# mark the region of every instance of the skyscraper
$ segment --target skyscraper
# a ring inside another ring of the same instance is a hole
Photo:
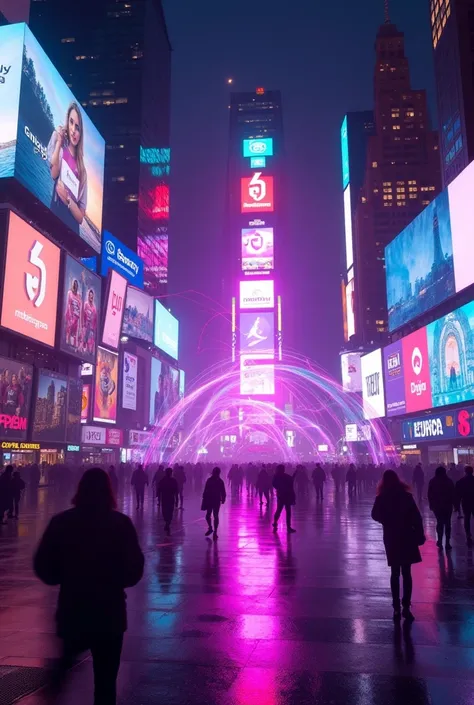
[[[357,329],[354,342],[364,345],[381,342],[387,330],[387,315],[384,261],[384,248],[440,192],[441,184],[437,133],[430,128],[426,94],[424,90],[416,90],[411,87],[409,64],[404,48],[404,36],[390,20],[387,7],[385,21],[379,29],[376,39],[376,61],[374,77],[374,134],[368,138],[365,174],[359,193],[352,193],[356,210],[353,233],[354,270],[353,283],[355,315]]]
[[[30,26],[45,50],[106,140],[105,190],[103,227],[136,251],[138,234],[160,237],[160,252],[167,252],[169,205],[169,189],[168,182],[170,163],[169,139],[171,50],[161,0],[129,0],[125,3],[99,2],[95,0],[81,0],[80,11],[73,12],[63,0],[43,0],[31,4]],[[162,270],[159,284],[151,262],[146,273],[148,288],[155,286],[159,294],[167,279]]]
[[[445,188],[474,158],[474,0],[430,0],[430,11],[437,92],[438,113],[440,136],[440,149],[443,184]]]

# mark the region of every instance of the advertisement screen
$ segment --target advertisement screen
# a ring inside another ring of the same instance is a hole
[[[275,394],[275,376],[273,356],[269,355],[242,355],[241,360],[240,389],[241,395],[251,395],[266,396]]]
[[[403,361],[405,384],[406,413],[410,413],[427,409],[432,406],[432,400],[427,335],[426,328],[423,328],[402,339]]]
[[[474,187],[474,165],[472,161],[448,186],[449,205],[450,209],[454,263],[454,276],[457,293],[474,283],[474,271],[472,264],[474,253],[474,200],[472,196]]]
[[[93,365],[89,363],[83,363],[81,366],[81,376],[92,376],[94,372],[94,365]]]
[[[353,241],[352,218],[351,193],[350,185],[348,185],[344,192],[344,212],[345,234],[346,262],[346,267],[348,271],[354,265]]]
[[[162,363],[159,359],[152,357],[151,362],[151,381],[150,390],[149,423],[153,425],[160,419],[161,408],[163,404],[163,381],[161,373]]]
[[[68,405],[68,377],[44,369],[39,371],[38,378],[37,397],[35,407],[32,440],[39,441],[64,442],[66,437],[66,429]]]
[[[402,341],[400,340],[384,348],[383,354],[384,372],[385,396],[386,400],[387,416],[390,417],[406,413],[405,385],[404,372],[404,365],[402,345]]]
[[[96,251],[100,253],[101,239],[105,142],[25,24],[1,28],[1,37],[3,74],[10,65],[8,73],[0,84],[1,93],[0,108],[0,145],[4,144],[7,149],[5,156],[7,168],[3,166],[3,148],[0,175],[12,175],[12,164],[14,164],[14,177]],[[18,95],[18,59],[21,55],[21,87]]]
[[[402,424],[402,440],[406,443],[416,443],[424,441],[451,439],[456,438],[460,440],[474,436],[474,406],[469,406],[464,408],[460,408],[447,412],[442,412],[421,417],[404,420]]]
[[[356,393],[362,391],[361,362],[361,353],[344,353],[341,357],[342,384],[344,391]]]
[[[4,327],[52,347],[54,346],[56,327],[60,254],[59,248],[11,211],[9,222],[1,318],[1,325]]]
[[[341,128],[341,144],[342,166],[342,174],[343,188],[345,190],[350,180],[349,157],[348,132],[348,127],[347,114],[344,118]]]
[[[81,440],[82,403],[82,379],[68,378],[68,401],[67,410],[66,433],[66,442],[73,444],[80,444]]]
[[[103,330],[102,343],[116,350],[118,349],[121,335],[125,304],[126,297],[127,283],[126,279],[116,272],[112,270],[109,277],[107,300]]]
[[[427,326],[426,331],[428,343],[429,367],[432,397],[432,406],[437,407],[468,401],[474,399],[474,300]]]
[[[83,384],[82,388],[81,407],[81,423],[84,424],[88,422],[89,418],[89,412],[91,404],[91,400],[92,388],[90,384]]]
[[[250,161],[250,165],[251,169],[259,169],[266,168],[266,157],[251,157]]]
[[[21,440],[26,438],[28,426],[29,413],[32,395],[32,380],[33,370],[32,366],[16,361],[0,357],[0,437],[7,439],[16,439]]]
[[[254,212],[274,212],[274,184],[272,176],[262,175],[262,172],[255,172],[252,177],[241,178],[241,213]]]
[[[387,298],[390,332],[441,303],[455,293],[454,269],[450,211],[447,191],[444,191],[411,222],[385,249]]]
[[[267,353],[274,353],[274,338],[275,334],[274,321],[274,313],[270,312],[257,314],[251,313],[240,313],[240,353],[260,352]]]
[[[157,300],[155,300],[154,345],[176,360],[178,359],[179,329],[179,321]]]
[[[147,341],[151,343],[153,340],[153,301],[152,297],[140,290],[130,286],[127,286],[126,303],[123,320],[122,334],[131,337]]]
[[[179,401],[179,371],[171,367],[168,363],[152,357],[151,374],[150,420],[150,424],[159,424],[161,420]]]
[[[137,385],[138,359],[136,356],[124,351],[123,356],[123,367],[122,390],[122,408],[136,411],[137,407]]]
[[[258,229],[242,229],[242,270],[247,272],[258,271],[273,270],[274,266],[274,233],[273,228],[260,228]]]
[[[243,139],[243,157],[266,157],[273,156],[273,138],[261,138],[259,139]]]
[[[65,262],[61,318],[60,349],[64,352],[78,357],[91,363],[95,362],[98,339],[99,316],[101,309],[101,279],[72,257],[67,254]]]
[[[101,264],[101,272],[102,276],[107,276],[109,269],[116,271],[126,279],[131,284],[139,288],[143,289],[144,285],[144,266],[143,262],[139,256],[107,231],[104,231]]]
[[[263,281],[240,281],[240,309],[263,309],[274,308],[274,282],[271,280]]]
[[[100,422],[115,424],[117,419],[118,366],[118,354],[107,350],[98,346],[97,355],[94,396],[94,406],[93,421]]]
[[[153,294],[159,295],[160,291],[160,286],[168,282],[168,226],[161,226],[156,228],[157,234],[152,236],[140,235],[137,241],[137,248],[138,254],[144,263],[144,276],[146,283],[146,288],[150,287]]]
[[[352,277],[349,281],[346,287],[346,300],[347,322],[347,335],[349,340],[356,332],[355,319],[355,281],[352,273]]]
[[[361,357],[362,389],[364,412],[365,418],[369,419],[380,418],[385,415],[385,402],[383,378],[382,363],[382,351],[379,349]]]

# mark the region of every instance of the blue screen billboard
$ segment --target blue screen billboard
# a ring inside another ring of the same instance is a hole
[[[250,161],[250,164],[252,169],[256,169],[265,168],[266,166],[266,157],[252,157]]]
[[[459,439],[468,438],[474,436],[474,406],[469,406],[465,408],[460,408],[450,411],[437,413],[409,419],[402,422],[402,438],[403,442],[408,443],[449,439]]]
[[[157,300],[155,300],[155,314],[154,337],[154,345],[177,361],[178,358],[179,332],[179,321]]]
[[[264,157],[273,156],[273,138],[261,138],[259,139],[247,139],[243,140],[243,157]]]
[[[343,121],[341,128],[341,145],[342,167],[342,173],[343,189],[345,190],[348,185],[350,181],[349,156],[348,133],[348,129],[347,114]]]
[[[144,264],[141,258],[134,252],[117,239],[110,233],[104,230],[103,239],[103,245],[101,263],[101,275],[106,276],[110,268],[116,271],[127,279],[130,283],[138,288],[144,289]]]

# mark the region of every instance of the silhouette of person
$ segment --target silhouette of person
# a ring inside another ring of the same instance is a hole
[[[326,480],[326,474],[324,470],[318,462],[313,470],[312,477],[313,484],[315,488],[317,500],[323,500],[323,487]]]
[[[144,503],[144,496],[145,488],[148,484],[148,478],[146,473],[143,468],[143,465],[140,464],[135,470],[132,475],[131,480],[131,485],[135,490],[137,501],[137,510],[141,508],[143,509]]]
[[[167,468],[165,471],[165,476],[159,481],[157,489],[158,498],[162,508],[162,513],[165,524],[165,531],[169,537],[170,534],[170,527],[174,512],[174,508],[178,506],[179,488],[178,482],[173,476],[173,472],[172,468]]]
[[[263,497],[265,497],[266,503],[268,506],[269,502],[269,493],[271,484],[270,483],[270,477],[265,467],[263,467],[260,471],[257,477],[256,484],[256,488],[258,492],[260,500],[260,505],[263,505]]]
[[[423,469],[421,463],[418,463],[414,468],[412,481],[414,486],[416,487],[417,493],[418,502],[420,503],[422,499],[425,477]]]
[[[226,500],[226,492],[225,485],[220,476],[221,472],[220,468],[214,467],[211,477],[206,481],[202,501],[201,510],[206,511],[206,521],[208,525],[208,529],[205,535],[209,536],[214,533],[214,539],[218,537],[217,531],[219,524],[219,513],[221,504],[224,504]],[[214,522],[214,530],[211,521],[211,516],[213,516]]]
[[[277,494],[277,508],[274,516],[273,527],[275,533],[278,529],[278,522],[284,507],[285,508],[287,529],[288,533],[295,533],[295,529],[291,527],[291,519],[292,507],[296,501],[294,487],[294,476],[287,475],[284,465],[278,465],[276,469],[272,484]]]
[[[428,500],[430,508],[435,515],[437,522],[436,528],[438,541],[437,545],[441,550],[443,547],[443,534],[446,533],[446,549],[448,552],[452,548],[450,543],[451,531],[451,519],[455,497],[455,489],[454,484],[448,476],[445,468],[441,466],[436,469],[435,477],[430,480],[428,488]]]
[[[474,513],[474,485],[473,468],[470,466],[465,466],[465,476],[456,483],[455,490],[455,505],[458,512],[461,505],[464,515],[464,527],[468,546],[472,546],[471,527],[471,517]]]

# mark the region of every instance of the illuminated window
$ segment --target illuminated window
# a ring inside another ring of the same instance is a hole
[[[392,184],[392,182],[390,181],[386,181],[388,182],[383,182],[383,186],[391,186]]]
[[[383,191],[385,193],[392,193],[392,189],[390,188],[384,188]]]
[[[404,207],[402,206],[406,206],[406,201],[397,201],[397,206]]]
[[[138,194],[128,194],[125,199],[126,201],[131,203],[134,202],[138,202]]]
[[[373,161],[372,163],[372,167],[375,168],[379,167],[378,166],[378,162],[377,161]]]
[[[73,43],[75,42],[75,38],[71,37],[67,37],[69,38],[63,38],[61,39],[61,43]]]
[[[410,193],[409,196],[410,199],[416,199],[418,197],[417,194]]]
[[[383,205],[385,206],[383,207],[392,206],[392,202],[388,201],[385,201]]]
[[[430,203],[430,201],[428,200],[423,200],[422,203],[422,205],[429,205]]]
[[[415,112],[412,110],[410,110],[406,112],[406,117],[409,118],[413,117],[415,116]]]
[[[125,177],[123,176],[119,176],[115,177],[112,177],[112,181],[115,182],[123,182],[125,181]]]
[[[75,59],[78,61],[82,60],[86,60],[88,57],[84,55],[80,55],[75,57]]]
[[[416,180],[415,180],[408,181],[408,184],[411,185],[416,185],[417,183],[417,181]]]
[[[392,129],[395,130],[399,130],[401,129],[400,125],[392,125]]]
[[[376,194],[380,191],[379,190],[378,188],[374,188],[373,191],[374,194]]]
[[[397,186],[403,186],[405,185],[405,181],[400,181],[400,180],[396,182],[397,184]]]
[[[397,192],[398,194],[403,193],[405,193],[405,188],[403,187],[397,187]]]

